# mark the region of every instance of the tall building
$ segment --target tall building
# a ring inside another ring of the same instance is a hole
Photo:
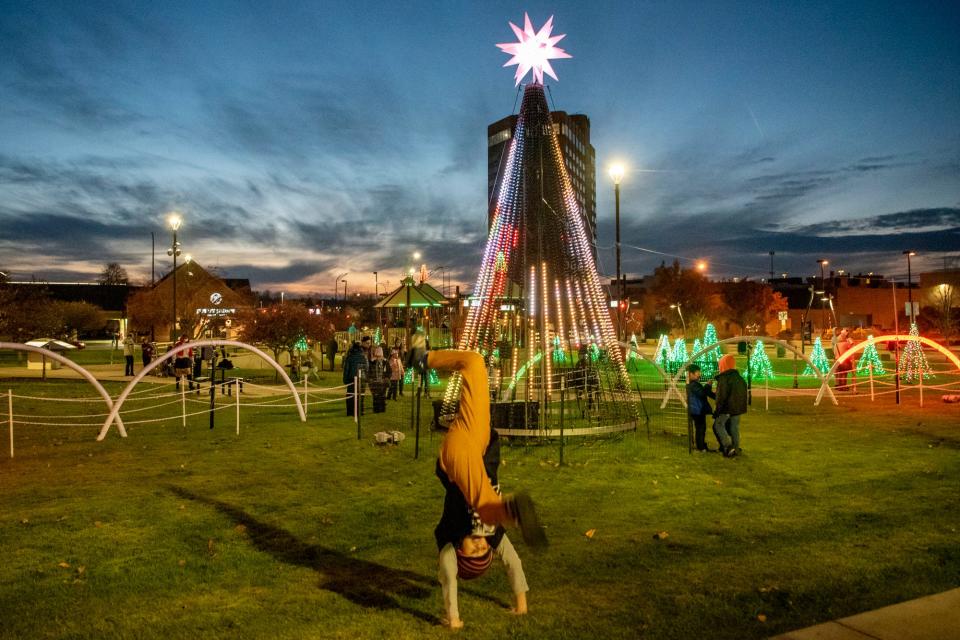
[[[552,111],[550,115],[559,140],[562,156],[580,208],[594,259],[596,259],[596,174],[595,151],[590,142],[590,119],[584,114],[569,114],[564,111]],[[506,162],[505,152],[516,129],[518,115],[511,115],[488,126],[488,230],[491,224],[496,198],[495,191],[502,164]]]

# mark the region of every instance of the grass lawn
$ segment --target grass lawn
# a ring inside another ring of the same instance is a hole
[[[294,409],[243,409],[241,435],[235,435],[231,411],[221,411],[211,432],[204,415],[191,418],[185,430],[178,419],[128,426],[129,438],[94,442],[95,427],[16,426],[17,458],[0,457],[0,637],[9,638],[75,637],[202,638],[445,638],[432,532],[442,506],[441,486],[432,474],[437,438],[423,442],[422,457],[414,460],[412,436],[398,447],[376,448],[366,436],[381,427],[399,428],[401,415],[365,416],[363,441],[338,403],[312,409],[307,425],[294,420]],[[486,577],[460,585],[464,638],[758,638],[960,586],[960,406],[909,401],[901,408],[859,397],[814,409],[810,397],[771,400],[771,411],[754,410],[742,421],[744,456],[730,461],[711,454],[688,455],[684,443],[640,434],[565,448],[567,465],[559,466],[555,445],[506,447],[500,479],[506,490],[526,487],[538,500],[552,543],[546,554],[534,555],[513,535],[531,586],[529,616],[515,618],[506,611],[511,599],[504,572],[495,566]],[[3,382],[14,394],[93,397],[90,389],[75,382]],[[17,399],[16,413],[100,413],[101,407],[45,406]],[[124,417],[177,415],[175,405]]]

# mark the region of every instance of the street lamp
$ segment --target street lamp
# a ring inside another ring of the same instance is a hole
[[[181,255],[180,244],[177,239],[177,233],[182,224],[182,218],[178,213],[174,212],[167,217],[167,223],[172,231],[172,241],[171,248],[167,250],[167,254],[172,257],[173,261],[172,279],[173,293],[173,312],[171,330],[171,340],[176,341],[177,321],[177,256]]]
[[[681,307],[681,303],[677,301],[677,303],[669,305],[671,309],[676,309],[678,313],[681,320],[684,336],[686,335],[685,322],[682,313]]]
[[[334,297],[334,303],[338,302],[337,301],[339,289],[339,281],[346,275],[348,275],[348,272],[343,272],[336,276],[335,280]]]
[[[346,305],[347,301],[347,281],[346,279],[342,279],[342,281],[344,285],[344,294],[343,292],[344,300],[344,305]]]
[[[911,324],[915,323],[916,315],[912,300],[912,284],[911,261],[911,257],[916,256],[916,252],[912,250],[906,250],[901,253],[907,256],[908,270],[908,301],[910,309],[910,316]]]
[[[621,304],[624,298],[624,289],[623,282],[621,278],[621,251],[620,228],[620,185],[625,171],[622,164],[616,163],[609,168],[610,175],[613,180],[615,189],[615,240],[616,262],[616,275],[618,286],[618,300],[617,307],[618,329],[618,336],[620,341],[624,340],[622,311]]]
[[[826,294],[824,268],[830,262],[826,259],[818,259],[817,261],[820,266],[821,276],[821,289],[825,297]],[[822,324],[821,331],[825,328],[826,322],[826,313],[825,298],[821,298],[821,310],[822,308],[821,320]]]

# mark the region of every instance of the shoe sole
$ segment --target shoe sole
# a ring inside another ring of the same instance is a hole
[[[545,530],[540,522],[532,499],[526,493],[519,493],[514,498],[514,505],[516,509],[518,525],[525,543],[533,549],[544,549],[549,545]]]

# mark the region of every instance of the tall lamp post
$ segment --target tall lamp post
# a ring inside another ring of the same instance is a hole
[[[911,257],[917,255],[915,251],[911,250],[906,250],[901,253],[907,256],[908,270],[908,302],[910,309],[910,317],[911,325],[916,321],[916,315],[912,299],[912,284],[911,261]]]
[[[821,328],[821,332],[825,329],[826,321],[826,299],[825,276],[824,269],[825,265],[829,264],[829,261],[825,259],[818,259],[817,261],[820,267],[821,275],[821,291],[822,289],[821,306],[822,311],[821,318],[822,325]]]
[[[622,304],[624,297],[624,286],[621,277],[621,250],[620,227],[620,186],[624,173],[624,169],[623,165],[618,163],[610,166],[610,175],[613,180],[615,189],[615,241],[616,263],[616,275],[618,291],[617,311],[618,327],[618,339],[622,342],[624,338],[623,325]]]
[[[337,275],[335,279],[334,298],[334,304],[336,304],[338,298],[339,290],[339,281],[346,275],[348,275],[348,272],[344,272]]]
[[[684,336],[685,338],[686,333],[685,322],[682,313],[681,307],[681,303],[677,301],[677,303],[669,305],[671,309],[676,309],[681,320]]]
[[[347,281],[346,279],[342,279],[344,286],[343,298],[344,302],[344,308],[346,308],[347,300]]]
[[[171,341],[176,341],[177,323],[177,276],[176,272],[177,268],[177,257],[181,254],[180,245],[177,239],[177,233],[182,224],[182,217],[177,213],[171,213],[167,219],[168,225],[172,231],[172,241],[171,248],[167,250],[168,255],[172,257],[173,261],[172,280],[173,302],[173,310],[171,330]]]

